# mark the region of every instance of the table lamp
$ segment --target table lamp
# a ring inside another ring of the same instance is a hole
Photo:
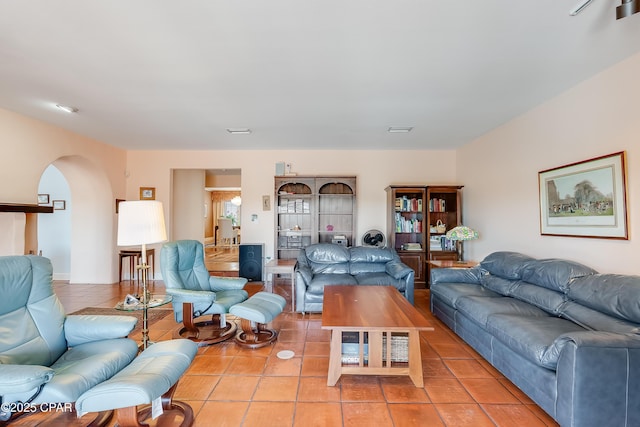
[[[147,261],[146,245],[166,241],[167,239],[164,218],[162,203],[158,201],[144,201],[124,201],[119,204],[117,246],[134,246],[141,245],[141,260],[139,266],[137,267],[140,271],[142,286],[143,322],[143,347],[146,348],[148,339],[147,333],[147,309],[149,301],[149,295],[147,289],[147,272],[149,268]]]
[[[472,240],[478,239],[478,232],[464,225],[460,225],[450,230],[446,233],[446,238],[456,242],[456,246],[458,254],[458,261],[463,261],[463,250],[461,242],[463,241]]]

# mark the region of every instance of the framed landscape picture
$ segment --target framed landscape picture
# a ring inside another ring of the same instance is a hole
[[[628,239],[626,199],[626,183],[625,152],[620,152],[547,170],[538,173],[539,181],[541,234],[546,235],[622,239]]]

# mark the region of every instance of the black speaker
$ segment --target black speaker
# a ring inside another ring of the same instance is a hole
[[[239,276],[247,279],[250,281],[262,281],[263,253],[264,255],[264,244],[240,244],[239,249]]]

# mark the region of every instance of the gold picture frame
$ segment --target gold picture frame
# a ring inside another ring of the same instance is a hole
[[[155,200],[156,195],[156,191],[155,187],[140,187],[140,200]]]
[[[625,152],[619,152],[539,172],[540,231],[542,235],[618,239],[628,239],[628,215],[626,203],[626,177]]]

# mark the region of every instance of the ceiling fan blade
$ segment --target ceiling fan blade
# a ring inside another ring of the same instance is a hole
[[[572,9],[569,13],[571,16],[575,16],[581,12],[590,4],[591,4],[593,0],[584,0]]]

